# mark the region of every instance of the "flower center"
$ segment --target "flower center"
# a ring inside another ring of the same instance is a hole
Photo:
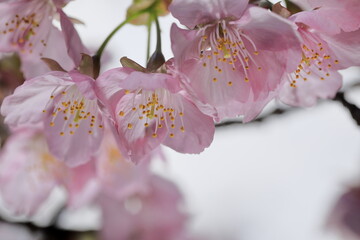
[[[2,23],[0,26],[0,35],[10,35],[10,43],[15,47],[19,47],[22,53],[29,52],[27,53],[32,53],[35,45],[40,44],[40,46],[46,47],[47,45],[46,40],[49,34],[40,32],[42,22],[46,21],[50,21],[48,18],[52,8],[47,2],[41,1],[35,5],[32,3],[28,9],[24,6],[25,9],[20,11],[17,8],[18,13]],[[47,23],[51,25],[51,22]]]
[[[42,181],[50,181],[55,178],[57,179],[65,175],[67,171],[63,163],[59,161],[49,152],[46,141],[43,135],[37,134],[32,138],[28,140],[31,140],[29,144],[29,149],[33,149],[32,150],[33,157],[32,155],[31,159],[35,160],[29,163],[27,170],[36,172],[38,178]]]
[[[236,71],[238,67],[245,73],[244,81],[249,82],[249,78],[248,73],[254,69],[259,70],[263,69],[255,62],[254,56],[258,55],[259,53],[254,42],[243,32],[239,30],[224,20],[222,20],[214,26],[208,26],[201,29],[199,33],[202,35],[202,39],[199,44],[200,53],[199,56],[203,63],[203,67],[211,67],[215,69],[217,73],[223,73],[224,69],[230,68],[232,71]],[[212,78],[212,82],[218,82],[218,74]],[[228,82],[227,85],[232,87],[232,82]]]
[[[307,81],[310,75],[314,75],[321,80],[325,80],[325,79],[330,77],[330,70],[333,66],[333,64],[338,64],[339,60],[333,59],[328,48],[327,43],[315,34],[308,31],[304,29],[300,29],[301,36],[302,36],[304,41],[302,47],[302,59],[297,68],[294,72],[288,75],[288,79],[290,83],[290,86],[295,88],[297,85],[297,81],[304,80],[302,81]]]
[[[60,136],[64,136],[67,132],[71,135],[75,134],[76,130],[82,126],[80,125],[88,125],[88,134],[93,134],[95,127],[103,129],[103,125],[99,121],[97,118],[97,104],[96,100],[88,100],[80,93],[75,85],[68,87],[56,95],[55,94],[50,96],[50,100],[55,100],[54,108],[51,114],[52,118],[49,124],[52,126],[59,124],[62,126],[60,133],[59,131]],[[44,114],[47,110],[43,110]]]
[[[165,127],[168,131],[171,138],[175,136],[174,131],[177,128],[179,128],[181,132],[185,132],[185,128],[183,122],[183,107],[179,98],[165,89],[158,89],[154,91],[147,91],[141,90],[134,94],[133,99],[133,104],[132,108],[125,109],[120,111],[119,114],[120,117],[124,117],[128,120],[127,129],[129,130],[133,129],[135,125],[142,124],[146,128],[155,124],[152,135],[156,139],[158,129]],[[181,121],[176,121],[178,119]]]

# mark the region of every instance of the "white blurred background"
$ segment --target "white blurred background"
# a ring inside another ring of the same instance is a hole
[[[321,102],[315,107],[307,109],[294,109],[282,115],[271,117],[260,123],[240,124],[217,128],[214,140],[211,146],[199,155],[186,155],[177,153],[169,149],[163,149],[169,161],[164,164],[159,161],[154,165],[155,170],[178,184],[184,195],[188,211],[191,215],[189,227],[194,234],[210,240],[339,240],[343,238],[334,231],[325,228],[328,215],[338,197],[349,187],[360,181],[360,130],[340,103],[329,100]],[[114,27],[124,20],[127,7],[131,4],[131,0],[76,0],[68,4],[64,11],[70,16],[80,19],[86,25],[78,25],[77,28],[85,44],[91,49],[95,51]],[[107,47],[108,64],[103,66],[102,70],[120,66],[119,60],[122,56],[126,56],[144,65],[146,54],[146,28],[142,26],[129,26],[120,30]],[[167,59],[171,57],[169,30],[172,23],[176,21],[169,15],[160,19],[164,54]],[[89,226],[97,226],[99,214],[87,213],[89,217],[71,215],[63,218],[63,226],[80,225],[85,222]],[[360,69],[353,68],[343,71],[347,86],[360,79]],[[360,91],[355,89],[346,96],[351,100],[360,103]],[[277,103],[273,103],[267,110],[271,110]],[[155,46],[155,38],[151,43]]]

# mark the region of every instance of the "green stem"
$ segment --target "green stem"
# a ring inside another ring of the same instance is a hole
[[[152,17],[150,17],[149,20],[147,27],[147,48],[146,57],[146,61],[148,61],[150,56],[150,52],[151,38],[152,21]]]
[[[114,29],[108,36],[104,41],[96,53],[95,56],[97,56],[100,58],[104,50],[108,43],[111,39],[116,33],[119,30],[125,25],[132,20],[136,18],[140,15],[148,11],[148,9],[144,9],[144,10],[138,12],[132,15],[127,18]]]
[[[155,21],[156,25],[156,29],[157,39],[156,51],[161,52],[159,53],[163,52],[161,50],[161,30],[157,15],[155,13],[154,16]]]
[[[165,59],[162,53],[161,48],[161,32],[160,25],[158,19],[158,18],[155,12],[152,12],[154,20],[155,20],[156,28],[156,34],[157,38],[156,49],[149,59],[147,63],[146,69],[151,72],[155,71],[161,66],[165,63]]]
[[[142,10],[128,17],[115,28],[108,36],[101,45],[96,53],[92,58],[93,58],[93,74],[95,79],[97,78],[100,72],[100,62],[102,54],[104,50],[108,43],[111,39],[121,28],[132,20],[136,18],[140,15],[144,13],[148,12],[151,7],[150,5],[150,7]]]

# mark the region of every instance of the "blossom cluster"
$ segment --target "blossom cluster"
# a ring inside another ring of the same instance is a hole
[[[1,152],[0,189],[2,198],[17,213],[33,215],[55,187],[65,188],[69,196],[68,206],[75,207],[95,202],[102,206],[105,215],[104,226],[115,230],[119,239],[128,239],[134,234],[140,234],[139,239],[187,239],[184,226],[188,216],[177,207],[183,201],[179,190],[170,182],[151,173],[149,166],[154,155],[159,154],[159,146],[164,145],[178,152],[196,154],[209,147],[213,139],[216,122],[241,116],[244,122],[252,121],[270,101],[276,99],[293,106],[312,106],[320,99],[332,98],[342,85],[342,78],[338,71],[353,66],[360,66],[360,5],[357,0],[307,0],[303,10],[294,14],[278,3],[271,11],[245,0],[201,0],[145,1],[139,5],[133,5],[125,22],[152,22],[167,9],[183,26],[173,24],[171,30],[172,58],[165,61],[161,52],[161,40],[145,67],[126,57],[121,58],[122,67],[100,71],[100,59],[103,48],[94,54],[85,47],[74,26],[75,20],[67,16],[62,9],[70,0],[6,0],[0,2],[0,51],[4,56],[15,52],[21,60],[21,70],[26,80],[2,101],[1,112],[12,133]],[[104,239],[112,239],[110,234],[104,231]],[[60,20],[60,30],[52,23]],[[155,213],[156,225],[151,219]]]

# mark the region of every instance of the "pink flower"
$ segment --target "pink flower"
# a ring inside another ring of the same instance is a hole
[[[166,73],[145,73],[136,71],[130,68],[117,68],[104,73],[96,82],[100,93],[103,97],[110,112],[111,118],[113,119],[118,136],[116,137],[123,154],[134,162],[138,162],[144,157],[161,144],[163,144],[179,152],[186,153],[199,153],[209,146],[212,141],[214,132],[214,126],[212,118],[203,114],[181,91],[178,79],[171,75]]]
[[[305,1],[301,1],[306,3],[306,11],[297,16],[298,21],[310,26],[315,29],[328,34],[332,35],[340,33],[341,31],[348,32],[355,31],[360,28],[360,16],[359,18],[360,5],[358,0],[309,0]]]
[[[338,199],[332,211],[328,222],[328,226],[339,230],[342,234],[343,239],[359,239],[360,237],[360,190],[359,185],[348,190]]]
[[[268,11],[258,7],[248,6],[248,1],[244,0],[187,1],[179,0],[174,0],[170,6],[170,11],[181,23],[194,30],[182,30],[174,25],[171,31],[172,47],[175,58],[175,64],[180,74],[184,74],[183,81],[188,91],[203,104],[202,110],[211,114],[218,120],[239,115],[244,115],[244,121],[251,121],[274,96],[281,82],[281,78],[284,73],[294,70],[301,57],[298,38],[291,23]]]
[[[354,16],[350,13],[342,16],[342,20],[332,16],[344,14],[345,8],[339,7],[343,4],[339,4],[338,12],[335,14],[335,7],[328,7],[325,5],[316,10],[301,12],[292,16],[290,20],[297,24],[298,31],[302,39],[301,45],[302,47],[302,59],[299,63],[297,69],[292,73],[286,76],[284,83],[279,95],[280,100],[288,104],[298,106],[311,106],[315,104],[318,98],[332,98],[342,85],[342,76],[336,71],[352,66],[360,66],[360,35],[359,24],[356,29],[343,23],[348,17],[348,21],[353,21]],[[333,6],[334,1],[330,1],[328,5]],[[360,22],[360,17],[357,17],[359,22]],[[352,1],[343,1],[343,3]]]
[[[18,52],[22,59],[22,68],[27,78],[42,74],[48,71],[47,67],[39,58],[44,57],[54,59],[67,69],[71,69],[78,65],[80,58],[79,53],[89,53],[82,45],[79,37],[67,16],[63,13],[61,9],[68,1],[59,0],[55,1],[35,0],[18,0],[14,1],[7,0],[0,2],[0,13],[2,20],[0,27],[0,52]],[[58,14],[61,22],[62,33],[51,23]],[[77,49],[77,53],[73,55],[74,49]],[[70,42],[73,44],[71,47]]]
[[[63,163],[57,160],[48,150],[46,141],[41,130],[26,128],[28,129],[21,129],[12,134],[2,150],[0,157],[0,188],[1,196],[9,208],[17,214],[33,215],[47,198],[54,188],[58,186],[63,186],[68,190],[69,196],[69,200],[68,204],[71,206],[80,205],[81,201],[85,201],[83,196],[85,192],[89,193],[91,190],[88,186],[88,182],[95,177],[95,169],[93,164],[89,163],[76,168],[70,169]]]
[[[103,222],[103,226],[101,232],[101,236],[104,240],[127,239],[158,240],[183,240],[187,239],[185,233],[185,223],[187,216],[179,209],[182,202],[181,194],[174,184],[161,178],[153,175],[149,180],[149,191],[146,193],[136,193],[123,200],[118,200],[105,195],[101,196],[100,202],[102,210]]]
[[[96,151],[101,142],[103,134],[103,120],[98,105],[98,101],[94,91],[95,80],[88,76],[75,71],[67,72],[54,71],[29,80],[15,90],[14,94],[9,96],[4,99],[1,109],[1,113],[5,116],[5,122],[11,127],[17,127],[25,125],[29,125],[40,124],[44,126],[46,138],[51,153],[60,160],[65,161],[70,167],[87,162]]]
[[[97,165],[97,177],[98,183],[101,187],[101,191],[105,194],[121,200],[135,193],[144,192],[148,191],[148,181],[150,177],[150,155],[148,158],[136,165],[132,162],[126,159],[125,158],[120,151],[111,131],[107,127],[108,131],[106,131],[96,159]]]
[[[2,37],[0,43],[1,51],[18,51],[32,53],[34,50],[40,53],[45,48],[48,37],[49,31],[52,27],[52,21],[56,11],[56,6],[51,1],[37,0],[26,1],[24,0],[11,1],[7,0],[0,3],[2,20],[0,27]]]

